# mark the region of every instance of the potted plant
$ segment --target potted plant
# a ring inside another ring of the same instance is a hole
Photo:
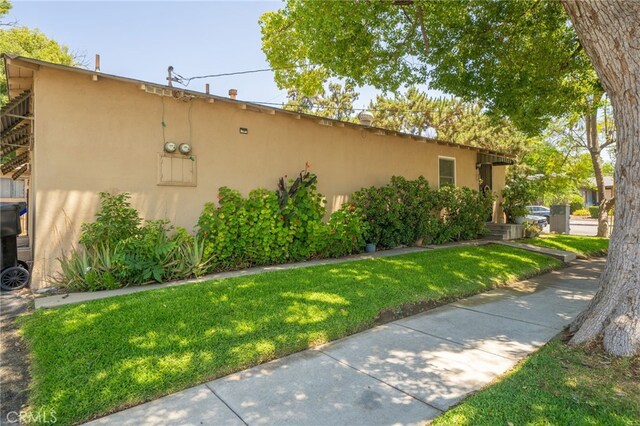
[[[533,238],[539,236],[542,230],[542,228],[536,223],[532,221],[527,221],[525,224],[524,230],[524,234],[525,238]]]
[[[381,229],[372,221],[367,224],[368,225],[364,234],[364,239],[366,244],[365,247],[365,252],[370,253],[374,253],[376,250],[376,245],[380,238]]]
[[[515,172],[508,177],[507,183],[502,193],[502,206],[507,218],[507,223],[524,224],[528,213],[526,206],[532,203],[535,196],[530,180],[521,173]]]

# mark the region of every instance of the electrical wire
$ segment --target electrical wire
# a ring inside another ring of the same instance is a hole
[[[201,76],[185,77],[177,73],[173,72],[174,77],[173,81],[186,87],[189,85],[192,80],[199,79],[213,78],[229,76],[250,74],[264,72],[285,70],[301,68],[307,65],[296,65],[296,66],[273,68],[258,69],[224,73],[216,74],[205,75]]]
[[[166,142],[165,131],[166,126],[165,117],[165,107],[164,96],[161,96],[162,113],[161,114],[161,124],[162,130],[163,144],[167,143]]]
[[[365,108],[359,108],[353,107],[352,110],[355,111],[388,112],[407,113],[413,112],[414,113],[422,113],[421,111],[410,109],[401,109],[397,108],[393,109]],[[287,104],[282,102],[280,103],[269,102],[255,101],[244,101],[246,102],[260,105],[285,107]],[[332,108],[339,109],[332,105],[314,105],[309,107],[309,109],[318,109],[316,110]],[[293,109],[288,111],[296,112]]]
[[[186,77],[174,72],[172,73],[173,81],[186,87],[194,80],[199,79],[213,78],[237,75],[241,75],[273,71],[296,69],[310,66],[308,65],[293,65],[295,66],[273,68],[269,68],[232,72],[206,75],[200,76]],[[365,108],[352,108],[353,111],[389,112],[421,112],[410,109],[374,109],[363,107]],[[245,101],[251,103],[268,106],[274,106],[283,107],[287,105],[283,102],[277,103],[272,102],[252,101]],[[334,106],[328,106],[314,105],[309,108],[314,109],[331,108]]]

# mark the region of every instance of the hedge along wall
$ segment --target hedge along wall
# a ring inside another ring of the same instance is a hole
[[[219,190],[218,203],[206,203],[199,220],[195,237],[180,227],[175,234],[167,221],[144,221],[128,202],[128,194],[101,194],[101,207],[93,223],[83,225],[81,246],[60,259],[62,273],[56,274],[55,283],[73,290],[100,290],[196,276],[211,272],[316,258],[337,257],[360,252],[366,242],[377,243],[381,249],[413,244],[418,240],[433,243],[475,238],[483,233],[485,221],[491,210],[491,197],[470,189],[447,186],[433,190],[422,176],[414,181],[394,176],[388,185],[363,189],[355,193],[351,202],[345,204],[324,222],[325,208],[322,195],[317,192],[317,177],[305,169],[295,180],[280,179],[277,191],[262,189],[251,191],[248,197],[242,197],[238,191],[223,187]]]
[[[365,222],[369,225],[365,237],[365,241],[376,244],[381,248],[391,248],[403,245],[410,245],[420,240],[424,243],[440,244],[450,241],[473,239],[486,232],[486,222],[493,209],[493,199],[491,194],[485,194],[463,187],[444,186],[438,189],[430,187],[426,179],[422,176],[415,180],[408,180],[402,177],[393,176],[389,184],[382,187],[371,187],[360,190],[353,194],[351,204],[364,215]]]
[[[322,126],[317,118],[299,117],[278,111],[273,114],[257,113],[252,108],[240,109],[237,102],[220,99],[211,104],[205,99],[195,99],[190,103],[141,91],[139,83],[128,83],[103,77],[97,83],[83,74],[45,67],[38,69],[34,108],[38,111],[35,126],[34,164],[38,164],[37,172],[32,175],[30,198],[35,228],[33,287],[41,286],[43,278],[58,269],[57,258],[78,240],[81,232],[79,224],[92,221],[99,204],[98,192],[130,193],[132,206],[146,219],[169,218],[173,224],[190,229],[196,224],[205,200],[214,200],[219,187],[225,186],[236,189],[245,196],[256,187],[271,188],[275,177],[283,173],[296,174],[299,165],[310,160],[321,179],[319,190],[327,199],[327,209],[333,212],[356,190],[369,185],[383,186],[395,174],[413,178],[423,174],[433,183],[437,182],[439,156],[456,157],[457,185],[478,188],[477,151],[405,138],[391,133],[382,135],[360,127]],[[192,187],[158,186],[158,155],[162,153],[165,141],[191,142],[196,165],[197,185]],[[494,185],[498,184],[502,166],[494,169]],[[248,133],[239,133],[240,128],[248,129]]]

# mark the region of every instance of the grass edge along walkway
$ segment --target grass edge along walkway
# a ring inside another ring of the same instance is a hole
[[[510,371],[477,393],[469,397],[434,420],[432,426],[519,425],[560,425],[567,424],[635,425],[640,418],[640,357],[630,358],[619,358],[607,355],[597,343],[587,347],[568,347],[560,335],[522,361]]]
[[[609,239],[601,237],[568,235],[562,234],[541,234],[539,237],[517,240],[517,242],[534,245],[540,247],[548,248],[573,252],[579,257],[584,258],[606,256],[608,251]]]
[[[370,328],[382,310],[398,310],[402,305],[428,302],[442,304],[559,267],[561,263],[554,259],[519,249],[491,244],[483,246],[447,248],[391,257],[273,272],[177,287],[172,287],[36,312],[22,319],[22,330],[32,354],[32,383],[30,399],[32,412],[55,412],[59,424],[78,423],[154,399],[253,366]]]

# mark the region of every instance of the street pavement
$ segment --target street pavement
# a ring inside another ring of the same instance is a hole
[[[597,236],[597,220],[593,219],[588,219],[570,219],[570,235],[587,236]],[[548,225],[543,228],[543,232],[548,233],[550,232],[550,227]]]

